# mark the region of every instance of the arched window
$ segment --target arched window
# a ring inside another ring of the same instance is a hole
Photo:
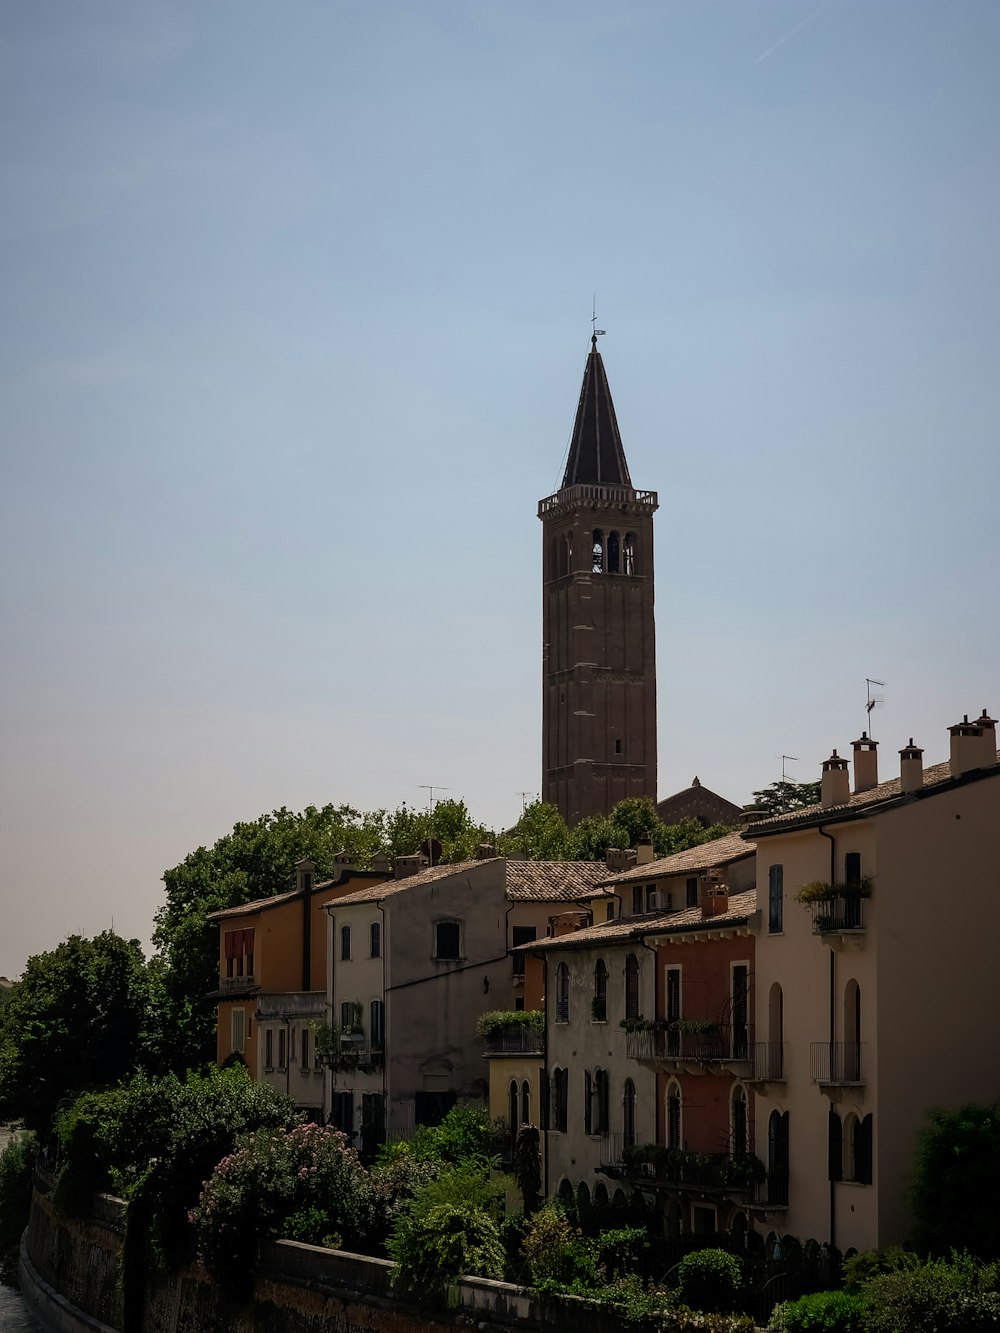
[[[603,959],[598,959],[595,966],[594,975],[594,993],[592,1005],[592,1020],[596,1022],[607,1022],[607,991],[608,971]]]
[[[563,1177],[560,1181],[557,1191],[557,1196],[561,1202],[572,1207],[574,1200],[573,1187],[567,1178]]]
[[[681,1206],[678,1200],[672,1198],[667,1201],[664,1213],[664,1233],[667,1238],[672,1239],[678,1238],[682,1232],[682,1221],[683,1215]]]
[[[843,1126],[838,1112],[832,1106],[828,1112],[828,1180],[837,1181],[843,1178],[845,1169],[844,1156],[844,1146],[845,1142]],[[853,1172],[853,1163],[851,1168]]]
[[[842,1178],[849,1181],[856,1181],[856,1151],[859,1123],[859,1117],[851,1111],[846,1117],[843,1128],[842,1159]]]
[[[566,963],[560,963],[556,970],[556,1022],[569,1022],[569,972]]]
[[[508,1124],[511,1143],[516,1139],[518,1128],[518,1108],[519,1104],[518,1087],[516,1080],[510,1080],[508,1095]]]
[[[635,1126],[635,1085],[631,1079],[626,1079],[623,1088],[623,1133],[622,1137],[623,1147],[633,1147],[636,1141]]]
[[[608,535],[607,554],[607,572],[616,574],[620,572],[620,540],[618,532],[613,531]]]
[[[639,1018],[639,967],[638,960],[635,954],[630,953],[627,957],[626,962],[625,991],[625,1020]]]
[[[593,1084],[594,1101],[593,1130],[595,1134],[606,1136],[609,1132],[609,1081],[607,1071],[599,1068],[595,1070]]]
[[[845,1119],[843,1133],[843,1178],[859,1183],[870,1184],[873,1178],[872,1142],[872,1115],[868,1114],[863,1118],[852,1112]]]
[[[765,1069],[762,1071],[766,1077],[780,1079],[783,1075],[783,994],[781,984],[775,981],[770,988],[768,1000],[768,1045],[765,1053]]]
[[[742,1084],[737,1084],[733,1090],[731,1105],[731,1128],[733,1155],[738,1157],[747,1155],[750,1147],[749,1136],[749,1125],[748,1102],[746,1091]]]
[[[624,540],[623,549],[623,571],[625,575],[630,576],[634,575],[636,571],[635,563],[636,547],[635,533],[627,533]]]
[[[577,1188],[576,1195],[577,1208],[579,1213],[584,1212],[590,1208],[591,1198],[589,1188],[585,1182],[580,1182]]]
[[[680,1085],[673,1079],[668,1086],[666,1097],[666,1146],[671,1149],[680,1149],[682,1145],[682,1105]]]
[[[584,1071],[584,1131],[588,1136],[594,1132],[594,1090],[593,1079],[590,1069]]]
[[[787,1205],[788,1201],[789,1125],[789,1112],[780,1113],[776,1110],[771,1113],[768,1124],[768,1161],[767,1170],[768,1202],[773,1205]]]
[[[521,1124],[526,1125],[531,1123],[530,1097],[530,1084],[525,1079],[521,1086]]]
[[[594,529],[592,536],[592,551],[593,555],[592,564],[592,573],[605,573],[605,552],[604,535],[602,529]]]
[[[553,1071],[552,1082],[552,1128],[557,1131],[566,1132],[568,1123],[568,1069],[556,1067]]]

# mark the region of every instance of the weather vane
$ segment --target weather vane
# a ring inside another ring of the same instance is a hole
[[[595,293],[593,298],[592,319],[592,327],[593,329],[592,340],[596,342],[596,338],[600,336],[605,336],[606,332],[604,329],[598,329],[596,326],[596,295]]]

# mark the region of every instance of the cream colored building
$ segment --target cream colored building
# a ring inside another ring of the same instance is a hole
[[[847,761],[835,751],[823,766],[820,805],[753,824],[746,836],[757,841],[758,919],[755,1021],[757,1035],[783,1047],[782,1077],[757,1088],[756,1140],[758,1154],[775,1169],[787,1162],[790,1204],[779,1230],[851,1250],[895,1244],[907,1239],[906,1187],[917,1135],[929,1108],[1000,1097],[1000,1001],[995,980],[993,924],[1000,887],[1000,782],[994,721],[985,715],[950,727],[950,760],[924,770],[921,750],[911,743],[901,751],[899,776],[879,782],[876,743],[864,735],[854,743],[854,784],[851,790]]]

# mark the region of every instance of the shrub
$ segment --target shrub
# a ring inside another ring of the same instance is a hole
[[[596,1239],[595,1245],[598,1263],[608,1278],[618,1278],[636,1274],[642,1269],[650,1243],[649,1233],[646,1229],[633,1227],[601,1231]]]
[[[934,1110],[917,1140],[910,1197],[915,1227],[915,1240],[919,1248],[942,1256],[950,1253],[953,1247],[988,1259],[1000,1254],[1000,1216],[994,1202],[1000,1191],[1000,1102],[990,1105],[969,1104],[952,1111]]]
[[[32,1195],[33,1168],[37,1150],[37,1140],[33,1132],[23,1132],[12,1138],[0,1157],[0,1276],[13,1258],[16,1267],[16,1252],[23,1232],[27,1225]]]
[[[435,1303],[443,1298],[448,1284],[464,1274],[501,1279],[504,1273],[505,1255],[499,1227],[502,1187],[489,1181],[488,1170],[481,1162],[472,1160],[450,1167],[423,1186],[400,1212],[385,1248],[395,1262],[397,1279],[419,1296]]]
[[[533,1215],[524,1240],[523,1249],[532,1284],[538,1286],[563,1280],[564,1264],[564,1252],[575,1237],[581,1235],[572,1225],[564,1210],[556,1204],[549,1203]]]
[[[918,1255],[899,1246],[884,1249],[863,1251],[845,1260],[843,1267],[845,1284],[851,1289],[859,1289],[872,1278],[878,1274],[920,1267],[922,1262]]]
[[[958,1333],[983,1333],[1000,1328],[1000,1264],[981,1265],[968,1255],[953,1254],[951,1260],[933,1260],[914,1268],[899,1269],[877,1275],[866,1284],[867,1312],[864,1327],[866,1333]]]
[[[782,1333],[801,1333],[806,1330],[827,1330],[831,1333],[862,1333],[865,1302],[858,1293],[839,1291],[822,1291],[804,1296],[795,1301],[784,1302],[775,1307],[768,1328]]]
[[[721,1249],[707,1248],[690,1253],[683,1258],[677,1268],[678,1297],[681,1304],[699,1310],[724,1313],[733,1310],[742,1281],[742,1265],[737,1257]]]
[[[220,1161],[190,1216],[197,1233],[199,1250],[210,1272],[230,1289],[240,1289],[252,1276],[259,1239],[293,1230],[296,1238],[316,1243],[336,1242],[358,1247],[371,1229],[373,1206],[369,1177],[342,1132],[308,1123],[291,1130],[264,1130],[248,1136],[236,1150]]]
[[[543,1029],[545,1024],[544,1012],[539,1010],[521,1010],[519,1011],[488,1011],[479,1015],[476,1026],[478,1034],[483,1037],[488,1037],[497,1031],[510,1027],[521,1026],[536,1030]]]
[[[453,1107],[438,1125],[420,1127],[412,1139],[382,1146],[376,1161],[382,1165],[404,1158],[458,1163],[473,1158],[490,1163],[499,1154],[501,1147],[509,1137],[509,1132],[503,1122],[493,1122],[482,1107],[467,1104]]]
[[[705,1312],[682,1307],[668,1312],[658,1320],[660,1328],[678,1333],[719,1333],[753,1333],[754,1325],[752,1318],[748,1315]]]

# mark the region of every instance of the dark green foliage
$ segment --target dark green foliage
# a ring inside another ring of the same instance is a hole
[[[138,1196],[145,1201],[139,1211],[146,1211],[153,1220],[153,1240],[169,1259],[179,1261],[188,1255],[187,1213],[197,1202],[203,1185],[220,1161],[231,1152],[240,1136],[253,1130],[294,1126],[301,1120],[288,1098],[269,1087],[252,1081],[243,1067],[190,1075],[183,1082],[172,1074],[158,1079],[139,1074],[126,1085],[110,1092],[85,1094],[58,1114],[55,1127],[61,1155],[56,1197],[65,1208],[82,1208],[95,1190],[108,1189],[129,1201]]]
[[[488,1170],[480,1161],[472,1160],[447,1168],[422,1188],[401,1211],[387,1243],[388,1254],[395,1261],[397,1278],[406,1289],[434,1304],[443,1300],[448,1284],[464,1273],[490,1278],[503,1278],[505,1267],[505,1254],[499,1226],[502,1213],[502,1188],[489,1180]]]
[[[763,789],[753,792],[754,806],[775,815],[816,805],[820,799],[820,782],[804,782],[800,783],[788,780],[783,780],[771,784]]]
[[[191,1215],[198,1239],[198,1250],[212,1274],[230,1290],[242,1290],[253,1280],[258,1241],[269,1236],[286,1236],[316,1244],[330,1244],[356,1250],[364,1246],[373,1228],[375,1201],[370,1179],[342,1132],[305,1123],[289,1131],[282,1129],[261,1130],[245,1137],[236,1149],[219,1162]]]
[[[971,1256],[953,1254],[950,1260],[936,1259],[921,1265],[876,1275],[864,1287],[866,1301],[865,1333],[980,1333],[1000,1329],[1000,1264],[979,1265]]]
[[[768,1327],[776,1333],[803,1333],[807,1330],[827,1330],[831,1333],[863,1333],[865,1302],[861,1294],[845,1291],[823,1291],[804,1296],[795,1301],[784,1302],[775,1307]]]
[[[514,1176],[522,1196],[524,1212],[530,1216],[539,1208],[541,1194],[542,1176],[539,1130],[533,1125],[522,1125],[518,1132],[514,1150]]]
[[[0,1156],[0,1280],[6,1271],[16,1272],[17,1250],[21,1236],[27,1224],[32,1195],[32,1184],[34,1164],[38,1149],[37,1140],[32,1132],[22,1132],[13,1138]]]
[[[57,1106],[64,1098],[87,1089],[111,1086],[140,1066],[146,1051],[150,982],[139,941],[127,941],[108,930],[90,940],[74,934],[52,951],[30,957],[22,977],[7,995],[0,1030],[0,1106],[5,1117],[21,1117],[28,1127],[46,1134]]]
[[[486,1038],[495,1032],[508,1028],[525,1027],[539,1030],[544,1029],[544,1012],[539,1010],[499,1010],[483,1012],[477,1019],[477,1033]]]
[[[485,1110],[478,1105],[462,1104],[452,1108],[438,1126],[421,1126],[410,1140],[401,1140],[380,1149],[379,1162],[386,1163],[402,1158],[411,1158],[418,1161],[436,1161],[455,1164],[471,1159],[483,1164],[494,1161],[500,1152],[508,1133],[502,1121],[492,1121]]]
[[[941,1255],[954,1248],[988,1259],[1000,1256],[1000,1212],[995,1205],[1000,1193],[1000,1102],[990,1105],[969,1104],[952,1111],[937,1110],[930,1113],[929,1122],[918,1136],[910,1198],[914,1222],[914,1240],[918,1249]]]
[[[915,1253],[897,1246],[878,1250],[867,1250],[856,1254],[844,1261],[843,1272],[845,1285],[852,1290],[859,1290],[865,1283],[878,1274],[920,1267],[923,1260]]]
[[[680,1304],[700,1310],[725,1313],[733,1310],[743,1277],[741,1264],[738,1258],[724,1250],[708,1248],[688,1253],[678,1265],[676,1277]]]

